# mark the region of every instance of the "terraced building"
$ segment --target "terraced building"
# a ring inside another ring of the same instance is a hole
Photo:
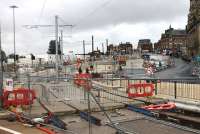
[[[190,0],[190,11],[188,17],[188,23],[186,27],[186,30],[189,36],[187,44],[188,46],[188,55],[192,56],[195,55],[200,55],[200,0]]]

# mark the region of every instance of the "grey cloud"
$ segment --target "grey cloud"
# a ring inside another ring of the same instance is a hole
[[[109,25],[116,25],[124,22],[133,24],[143,22],[169,21],[170,21],[177,17],[182,16],[187,16],[189,5],[189,0],[103,0],[76,0],[70,2],[63,0],[59,0],[57,5],[52,5],[56,2],[51,2],[51,0],[46,0],[46,6],[45,6],[41,20],[44,23],[54,23],[53,16],[56,14],[60,15],[65,20],[69,23],[77,25],[77,28],[94,28],[101,27]],[[43,2],[42,0],[15,0],[15,2],[19,7],[16,12],[17,19],[18,25],[27,24],[34,24],[38,22],[40,15]],[[4,14],[8,17],[12,17],[10,12],[8,7],[11,3],[6,0],[1,0],[3,3],[0,4],[1,9],[0,10]],[[13,21],[10,19],[6,19],[8,20]]]
[[[140,23],[147,23],[151,22],[164,21],[169,22],[178,17],[183,16],[187,17],[187,15],[189,8],[189,0],[112,0],[112,2],[107,5],[108,6],[103,7],[97,11],[92,15],[85,18],[80,24],[79,28],[94,28],[109,25],[116,25],[124,22],[127,23],[133,24]]]
[[[51,32],[49,31],[53,32],[53,27],[51,30],[47,29],[39,29],[39,31],[29,30],[25,30],[21,25],[32,24],[54,24],[54,15],[58,15],[64,20],[59,20],[60,24],[75,24],[74,30],[74,34],[85,33],[97,30],[105,30],[107,36],[111,37],[114,42],[117,37],[122,40],[128,40],[134,35],[127,35],[127,39],[124,36],[120,38],[120,34],[111,32],[113,28],[120,24],[124,23],[132,25],[143,23],[148,30],[148,24],[151,23],[151,24],[163,22],[170,23],[175,21],[181,24],[186,22],[178,22],[179,18],[187,17],[189,10],[189,0],[47,0],[42,14],[41,16],[41,11],[43,4],[44,0],[1,0],[0,5],[0,19],[2,23],[3,27],[4,36],[4,47],[8,50],[12,44],[12,11],[9,7],[10,5],[15,4],[20,7],[16,11],[16,34],[17,32],[16,42],[19,46],[18,50],[22,52],[21,47],[25,46],[26,51],[43,52],[45,53],[48,46],[48,40],[54,39],[45,36]],[[79,40],[84,39],[79,36]],[[158,38],[157,36],[152,38]],[[112,35],[107,35],[110,33]],[[30,46],[28,48],[27,44]],[[42,32],[39,34],[37,33]]]

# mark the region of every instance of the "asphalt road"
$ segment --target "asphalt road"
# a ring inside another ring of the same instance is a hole
[[[193,66],[192,63],[190,63],[186,62],[181,59],[174,58],[175,62],[175,67],[168,68],[155,73],[154,75],[150,77],[146,75],[144,69],[133,69],[123,70],[122,75],[123,76],[130,78],[136,79],[139,78],[141,79],[146,78],[150,78],[167,79],[196,79],[199,77],[192,76],[192,70]]]
[[[172,67],[165,70],[163,70],[159,72],[155,73],[155,77],[157,78],[172,79],[183,79],[192,78],[196,79],[197,77],[192,76],[192,70],[193,66],[192,63],[190,63],[186,62],[181,59],[174,59],[175,61],[175,67]]]

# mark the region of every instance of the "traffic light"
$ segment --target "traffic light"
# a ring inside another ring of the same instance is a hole
[[[19,55],[15,55],[15,60],[18,61],[19,59]]]

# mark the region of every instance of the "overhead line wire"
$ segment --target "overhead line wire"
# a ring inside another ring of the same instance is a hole
[[[104,8],[114,0],[108,0],[102,4],[101,5],[97,7],[87,15],[86,16],[81,18],[76,24],[75,26],[77,26],[84,22],[84,20],[94,14],[99,10],[102,8]]]

